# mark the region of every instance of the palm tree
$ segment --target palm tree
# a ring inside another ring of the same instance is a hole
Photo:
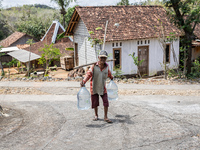
[[[65,29],[65,19],[66,9],[65,11],[66,7],[68,7],[71,2],[75,2],[77,0],[50,0],[52,1],[59,5],[60,9],[60,13],[63,17],[63,25]]]

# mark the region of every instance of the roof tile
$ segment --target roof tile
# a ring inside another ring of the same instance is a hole
[[[83,7],[75,7],[78,13],[89,31],[93,31],[95,33],[90,35],[92,38],[96,38],[103,39],[106,21],[106,20],[110,21],[108,23],[106,38],[106,41],[129,40],[134,39],[155,38],[158,37],[159,31],[155,28],[158,27],[162,24],[165,30],[165,36],[170,35],[171,32],[174,32],[177,36],[181,36],[181,31],[170,22],[167,16],[166,12],[164,8],[160,6],[113,6]],[[102,30],[94,30],[98,27],[102,27]],[[119,27],[115,26],[115,23],[119,23]]]
[[[19,32],[15,32],[9,36],[5,39],[1,41],[0,40],[0,45],[4,47],[8,47],[21,38],[25,35],[27,34],[25,33]]]

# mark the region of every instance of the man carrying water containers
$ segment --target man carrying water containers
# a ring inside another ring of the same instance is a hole
[[[92,107],[93,108],[95,112],[95,116],[93,120],[96,121],[99,119],[98,116],[99,97],[99,95],[100,95],[103,101],[104,109],[104,121],[106,121],[108,123],[112,123],[112,121],[108,119],[108,116],[107,116],[109,104],[108,99],[106,85],[106,80],[108,76],[112,81],[113,77],[109,68],[108,64],[106,63],[107,57],[108,55],[106,51],[102,50],[100,53],[98,57],[99,61],[95,64],[91,66],[82,82],[80,83],[82,88],[86,82],[90,79],[91,79],[90,86],[91,97]]]

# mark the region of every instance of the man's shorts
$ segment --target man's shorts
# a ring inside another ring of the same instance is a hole
[[[95,95],[91,95],[92,107],[93,108],[97,108],[95,107],[99,106],[99,95],[97,94],[93,94]],[[104,107],[109,107],[108,96],[107,98],[107,93],[104,93],[104,95],[100,95],[103,101],[103,103]]]

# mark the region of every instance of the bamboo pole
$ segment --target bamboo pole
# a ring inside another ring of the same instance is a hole
[[[106,34],[107,30],[108,20],[106,22],[105,32],[104,36],[103,49],[101,50],[105,50],[105,46]]]
[[[87,64],[74,67],[74,69],[82,68],[83,67],[95,64],[97,62],[94,62]],[[115,61],[117,59],[108,59],[110,60],[106,60],[106,62]]]

